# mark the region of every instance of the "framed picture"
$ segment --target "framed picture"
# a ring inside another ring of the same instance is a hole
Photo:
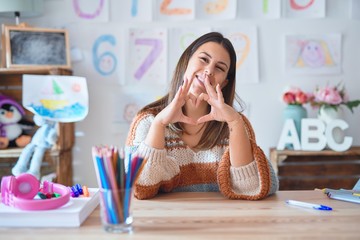
[[[2,67],[7,68],[37,68],[52,67],[69,69],[71,68],[69,44],[68,31],[63,29],[57,29],[35,28],[24,25],[13,26],[9,25],[2,25]]]

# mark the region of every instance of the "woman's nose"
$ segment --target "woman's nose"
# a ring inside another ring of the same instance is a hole
[[[211,69],[209,68],[208,67],[205,71],[205,74],[209,76],[213,76],[213,73]]]

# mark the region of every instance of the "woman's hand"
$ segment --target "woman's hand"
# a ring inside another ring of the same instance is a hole
[[[211,107],[210,113],[199,118],[197,121],[198,124],[201,123],[214,120],[229,123],[240,120],[240,116],[234,108],[225,103],[222,93],[221,88],[219,84],[214,88],[210,83],[209,76],[205,80],[205,86],[207,93],[203,93],[199,95],[197,103],[198,104],[203,100],[208,102]]]
[[[197,124],[196,120],[192,119],[193,118],[188,117],[183,113],[182,108],[189,97],[188,98],[188,93],[191,85],[191,81],[186,78],[185,77],[183,85],[180,87],[171,103],[165,108],[156,116],[156,120],[159,121],[165,126],[171,123],[180,122],[191,124]]]

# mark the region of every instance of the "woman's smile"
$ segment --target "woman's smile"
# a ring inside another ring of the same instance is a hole
[[[196,78],[202,87],[205,89],[205,79],[204,75],[200,76],[201,75],[196,75]]]

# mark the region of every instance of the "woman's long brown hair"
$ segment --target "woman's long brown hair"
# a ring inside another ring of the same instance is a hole
[[[181,56],[175,69],[168,94],[156,101],[144,107],[141,112],[150,110],[153,110],[155,114],[159,112],[167,106],[174,98],[179,88],[183,83],[183,78],[189,61],[191,57],[200,46],[208,42],[216,42],[223,46],[230,56],[230,64],[227,76],[228,84],[221,90],[226,104],[233,106],[235,100],[238,102],[239,106],[242,106],[240,98],[237,97],[235,92],[236,80],[236,54],[231,42],[220,33],[216,32],[210,32],[198,38],[190,45],[186,49]],[[195,148],[198,149],[208,149],[218,144],[221,144],[221,140],[228,138],[229,132],[228,128],[225,122],[212,121],[207,124],[199,142]],[[176,132],[180,135],[184,130],[181,123],[169,124],[169,128]],[[211,108],[209,104],[208,111],[209,113]]]

